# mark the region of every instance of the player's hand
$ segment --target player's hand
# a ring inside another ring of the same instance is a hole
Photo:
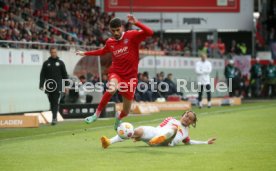
[[[76,51],[76,55],[85,56],[84,52],[85,53],[86,52],[80,51]]]
[[[133,15],[129,14],[128,14],[127,18],[128,16],[128,22],[132,24],[136,24],[138,21]]]
[[[214,143],[216,139],[217,138],[211,138],[208,140],[208,144],[214,144]]]

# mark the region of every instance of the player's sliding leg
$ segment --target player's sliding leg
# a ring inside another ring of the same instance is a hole
[[[114,78],[110,80],[109,83],[112,86],[109,86],[108,90],[105,92],[102,98],[100,103],[97,108],[95,113],[93,115],[86,118],[85,117],[85,122],[88,123],[88,124],[93,122],[97,120],[97,119],[100,115],[102,111],[110,100],[113,95],[114,95],[117,90],[118,80]]]
[[[117,135],[115,136],[110,139],[105,136],[101,137],[101,141],[103,149],[104,148],[108,148],[110,145],[115,143],[124,141],[125,140],[121,138]]]
[[[101,137],[101,139],[102,147],[106,149],[107,148],[112,144],[119,143],[117,142],[122,142],[128,139],[123,139],[121,138],[117,135],[111,138],[110,139],[105,136]],[[134,132],[133,136],[131,138],[135,140],[133,141],[139,141],[142,137],[143,139],[143,136],[144,132],[143,127],[139,127],[135,129]]]
[[[123,97],[123,109],[119,114],[118,116],[117,114],[115,121],[114,128],[116,131],[118,127],[122,121],[121,122],[122,118],[123,118],[127,116],[131,108],[132,100],[130,100],[123,96],[122,99]]]
[[[160,133],[159,135],[152,138],[149,142],[150,145],[159,145],[163,143],[167,140],[172,138],[176,133],[178,128],[176,127],[172,127],[168,128],[166,127],[164,128],[158,128],[160,129]]]

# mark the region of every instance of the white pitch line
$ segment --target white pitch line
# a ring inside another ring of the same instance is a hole
[[[19,137],[9,138],[0,140],[0,142],[12,140],[15,140],[28,138],[44,136],[61,134],[65,133],[69,133],[83,131],[85,128],[80,129],[70,130],[54,132],[50,133],[46,133],[42,134],[34,135]],[[210,112],[206,112],[200,113],[200,115],[204,115],[216,113],[234,112],[239,111],[251,110],[255,109],[268,108],[270,108],[276,106],[272,104],[270,105],[264,105],[249,107],[239,109],[235,109],[221,110]],[[135,124],[148,123],[159,121],[165,119],[163,118],[159,118],[157,119],[147,120],[145,121],[131,122]],[[95,130],[107,128],[113,127],[112,125],[110,126],[101,126],[89,128],[87,128],[85,129],[88,130]]]
[[[211,112],[204,112],[199,114],[201,115],[205,115],[211,113],[221,113],[230,112],[239,111],[243,111],[249,109],[260,109],[264,107],[268,108],[272,108],[270,106],[274,107],[275,105],[273,104],[269,104],[271,105],[265,105],[255,106],[249,107],[245,107],[241,109],[229,109],[221,111],[220,110]]]

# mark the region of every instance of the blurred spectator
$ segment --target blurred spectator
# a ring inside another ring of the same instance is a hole
[[[94,85],[99,82],[99,76],[98,75],[94,75],[93,78],[92,76],[90,82]]]
[[[255,46],[256,51],[265,51],[265,48],[263,44],[257,39],[256,42],[256,48]]]
[[[7,38],[6,34],[7,34],[5,29],[1,28],[3,29],[0,29],[0,40],[6,40],[6,36]],[[6,43],[4,43],[0,42],[0,47],[8,47],[10,46]]]
[[[83,104],[86,103],[91,103],[93,100],[93,95],[92,97],[91,92],[92,90],[87,89],[90,87],[85,85],[86,81],[85,75],[84,77],[83,75],[79,77],[80,83],[78,93],[79,91],[79,95],[78,102]]]
[[[238,46],[236,47],[238,47],[240,52],[241,52],[242,55],[246,55],[247,53],[247,47],[245,43],[240,43],[236,45]]]
[[[107,74],[103,74],[102,77],[103,88],[104,92],[106,91],[108,87],[107,88],[108,79],[108,75]]]
[[[138,89],[139,94],[141,98],[141,101],[150,102],[152,102],[153,101],[152,92],[150,89],[151,87],[149,84],[149,77],[147,72],[144,72],[142,76],[142,79],[139,85],[140,92]]]
[[[231,89],[229,91],[229,97],[233,97],[234,96],[238,97],[241,96],[242,91],[243,83],[242,75],[240,69],[234,66],[234,60],[231,59],[227,65],[226,65],[224,73],[225,77],[227,81],[228,88],[231,87]],[[230,85],[231,81],[233,83]],[[232,81],[229,80],[232,79]]]
[[[276,86],[275,88],[276,82],[276,67],[274,65],[274,60],[271,60],[268,66],[266,66],[265,71],[265,88],[264,88],[266,92],[265,91],[265,95],[271,97],[272,99],[275,95],[275,90]]]
[[[138,89],[139,83],[143,82],[142,81],[142,75],[143,74],[139,73],[137,75],[138,80],[138,84],[136,85],[138,85],[135,92],[134,97],[135,101],[140,102],[141,101],[141,97],[140,92]]]
[[[218,39],[218,44],[219,56],[222,57],[225,53],[226,49],[225,51],[225,43],[223,43],[221,38]]]
[[[242,91],[244,84],[243,77],[242,79],[242,74],[241,70],[237,67],[234,66],[235,70],[235,75],[233,81],[233,90],[234,96],[238,97],[242,96]]]
[[[168,92],[166,93],[166,97],[170,96],[171,95],[180,95],[178,91],[177,93],[177,86],[173,81],[173,77],[172,73],[170,73],[166,76],[168,77],[163,81],[166,82],[168,84],[169,88]]]
[[[238,54],[240,54],[240,50],[237,46],[236,40],[232,40],[232,42],[230,52],[231,55]]]
[[[259,97],[261,92],[261,86],[262,82],[261,84],[262,74],[263,74],[262,71],[261,64],[259,62],[259,58],[256,58],[256,63],[251,67],[250,71],[251,77],[250,79],[251,91],[253,97]]]
[[[256,42],[260,47],[264,47],[265,46],[264,31],[261,21],[261,17],[257,19],[256,24]]]
[[[233,89],[233,84],[234,86],[233,80],[235,76],[235,71],[234,62],[233,60],[229,60],[229,63],[225,66],[224,75],[226,79],[228,87],[229,97],[233,97],[234,96],[233,94],[234,90]],[[229,83],[233,82],[232,83],[232,84]],[[232,91],[231,89],[232,86]]]
[[[276,37],[275,28],[272,27],[270,30],[269,35],[269,41],[268,39],[269,43],[270,44],[276,41]]]
[[[2,0],[0,0],[0,10],[7,11],[9,10],[9,6]]]
[[[153,92],[153,98],[154,102],[157,98],[161,98],[166,96],[166,92],[163,92],[166,88],[164,80],[164,75],[160,73],[158,73],[157,72],[156,77],[154,81],[156,82],[155,87],[156,92]]]

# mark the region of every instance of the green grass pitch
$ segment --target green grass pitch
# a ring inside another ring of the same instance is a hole
[[[250,103],[239,106],[218,107],[198,109],[194,109],[198,116],[199,120],[196,128],[190,128],[191,139],[200,140],[206,140],[210,137],[217,137],[216,143],[212,145],[180,145],[173,147],[150,147],[142,142],[138,142],[134,143],[130,140],[112,145],[107,149],[102,149],[99,139],[103,135],[110,137],[114,135],[113,125],[114,119],[104,120],[100,120],[90,125],[87,125],[80,121],[69,121],[61,123],[54,127],[46,125],[39,128],[19,129],[0,129],[0,171],[91,171],[130,171],[193,170],[208,170],[212,171],[217,170],[249,170],[247,171],[264,170],[276,170],[276,101],[264,101],[266,102]],[[174,112],[163,112],[145,116],[137,116],[129,117],[123,120],[133,123],[135,127],[142,125],[156,125],[162,121],[166,116],[176,116],[178,119],[182,111]]]

